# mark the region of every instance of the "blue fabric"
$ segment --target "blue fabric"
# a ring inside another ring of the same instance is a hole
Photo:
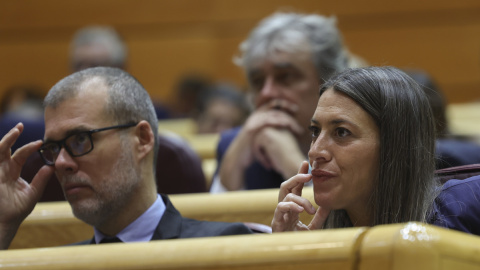
[[[480,235],[480,175],[462,180],[449,180],[444,184],[440,193],[435,200],[432,208],[432,212],[427,222],[431,224],[472,234]]]
[[[480,163],[480,145],[476,144],[472,142],[455,139],[436,139],[436,149],[437,169],[449,168],[450,167],[465,165]]]
[[[281,184],[285,179],[283,179],[282,175],[273,170],[267,169],[257,162],[255,162],[246,169],[245,176],[245,189],[249,190],[252,189],[258,189],[279,188]],[[226,131],[221,134],[221,137],[217,147],[217,168],[215,174],[217,174],[221,164],[224,155],[229,146],[241,130],[241,127],[237,127]]]
[[[153,236],[157,226],[161,219],[166,209],[165,204],[159,194],[157,198],[156,200],[149,209],[119,233],[116,236],[123,242],[147,242],[151,240]],[[95,228],[94,229],[94,238],[96,243],[99,243],[106,236]]]
[[[154,102],[154,107],[157,117],[158,120],[170,119],[172,117],[171,114],[171,113],[168,108],[161,103],[159,102]]]
[[[34,141],[43,139],[45,130],[43,116],[36,118],[27,118],[15,115],[16,114],[6,114],[0,118],[0,134],[2,137],[7,133],[20,122],[22,122],[24,126],[24,130],[15,143],[11,149],[13,153],[20,147],[26,144]]]

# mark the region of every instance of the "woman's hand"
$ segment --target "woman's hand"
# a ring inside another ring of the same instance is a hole
[[[316,210],[308,199],[301,197],[303,187],[305,183],[311,180],[312,176],[308,172],[308,162],[304,161],[299,169],[298,174],[281,184],[278,201],[279,202],[275,211],[271,226],[273,232],[309,230],[321,229],[330,211],[321,207]],[[303,224],[299,219],[299,215],[304,211],[311,215],[314,215],[312,220],[309,225]]]

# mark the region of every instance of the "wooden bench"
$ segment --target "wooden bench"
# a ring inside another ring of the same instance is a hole
[[[361,270],[378,269],[406,269],[413,270],[446,269],[459,270],[480,269],[480,237],[456,231],[418,223],[401,224],[378,226],[369,230],[364,234],[359,251],[359,264],[357,269]]]
[[[455,104],[451,104],[447,106],[446,112],[450,130],[453,134],[467,136],[480,143],[480,102],[470,102],[472,103]]]
[[[23,269],[35,270],[80,269],[202,269],[253,269],[257,270],[276,269],[326,270],[333,269],[348,269],[371,270],[386,269],[431,270],[436,269],[451,270],[480,268],[480,237],[419,223],[408,223],[378,226],[370,228],[356,228],[268,234],[246,235],[157,241],[142,243],[94,245],[0,251],[0,266],[4,269],[18,270]]]
[[[365,232],[364,227],[344,230],[307,232],[297,233],[264,234],[218,237],[188,239],[166,240],[143,243],[91,245],[33,249],[9,250],[0,252],[0,265],[6,269],[52,270],[61,269],[157,269],[298,269],[306,270],[311,269],[354,269],[355,259],[355,252],[358,248],[358,239]]]

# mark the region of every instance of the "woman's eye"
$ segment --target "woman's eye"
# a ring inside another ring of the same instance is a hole
[[[337,128],[335,131],[337,137],[343,138],[348,136],[352,133],[347,129],[343,128]]]

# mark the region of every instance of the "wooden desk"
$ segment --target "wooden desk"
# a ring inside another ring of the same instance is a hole
[[[193,119],[187,118],[184,118],[180,119],[172,119],[162,120],[158,121],[158,129],[159,133],[172,133],[178,135],[182,137],[186,137],[194,135],[197,131],[197,127],[195,122]]]

